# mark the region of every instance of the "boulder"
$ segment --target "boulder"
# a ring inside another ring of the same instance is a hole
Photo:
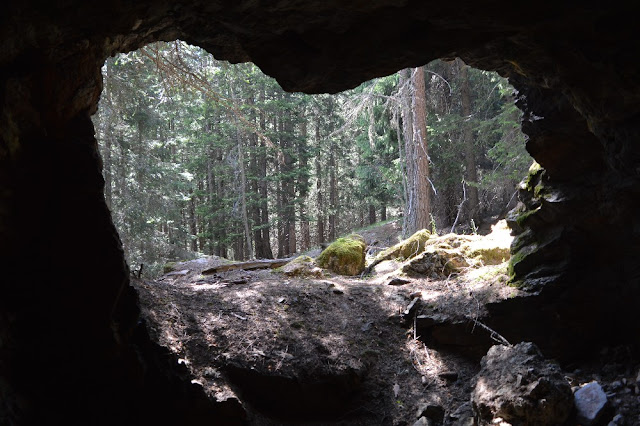
[[[293,277],[322,277],[322,270],[316,266],[314,259],[305,255],[303,255],[296,258],[288,263],[282,267],[282,271],[285,275]]]
[[[481,362],[481,370],[476,377],[476,384],[472,396],[472,406],[477,418],[486,423],[490,423],[499,418],[503,421],[512,424],[538,426],[563,424],[570,414],[573,404],[571,389],[558,366],[545,359],[533,343],[526,342],[513,346],[498,345],[491,347]]]
[[[505,220],[501,220],[491,227],[492,232],[485,236],[474,235],[472,239],[461,246],[461,250],[466,257],[475,261],[483,265],[498,265],[510,259],[510,248],[513,238],[510,234],[510,231]]]
[[[578,423],[584,426],[588,426],[597,424],[606,408],[608,403],[607,396],[598,382],[594,381],[583,386],[577,390],[574,396],[576,411],[576,419]]]
[[[324,250],[316,260],[318,266],[328,269],[338,274],[351,276],[361,274],[365,268],[365,253],[366,245],[363,238],[356,234],[345,237],[337,239]]]
[[[464,268],[469,266],[465,258],[459,250],[451,247],[446,247],[442,244],[436,245],[428,245],[425,250],[419,255],[410,260],[403,266],[402,271],[409,274],[416,274],[429,276],[435,278],[446,277],[450,274],[459,272]]]
[[[379,253],[376,257],[376,264],[383,260],[396,259],[401,259],[403,260],[412,258],[416,256],[424,250],[426,243],[431,237],[432,234],[426,229],[423,229],[418,231],[408,238],[389,248]]]

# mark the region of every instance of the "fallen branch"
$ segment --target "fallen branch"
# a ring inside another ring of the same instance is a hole
[[[283,266],[295,258],[292,258],[280,259],[274,259],[256,260],[229,264],[225,264],[206,269],[202,271],[202,275],[206,275],[234,270],[250,270],[276,268]]]

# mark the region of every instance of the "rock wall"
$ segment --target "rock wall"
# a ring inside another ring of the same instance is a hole
[[[252,61],[279,80],[285,89],[312,92],[334,92],[355,86],[361,81],[440,58],[462,57],[468,64],[507,75],[519,92],[519,104],[525,113],[524,131],[529,135],[528,149],[546,171],[539,176],[545,190],[522,190],[522,203],[531,214],[519,220],[513,277],[535,298],[495,308],[496,324],[519,322],[505,334],[536,341],[547,355],[566,349],[566,342],[601,343],[606,339],[637,343],[637,321],[629,321],[638,297],[640,216],[638,210],[640,77],[635,58],[639,45],[634,22],[639,6],[566,6],[556,1],[539,1],[524,12],[509,2],[383,0],[375,3],[331,0],[258,2],[225,0],[176,2],[159,0],[87,2],[68,0],[42,6],[39,1],[8,1],[0,14],[0,257],[3,266],[0,291],[0,424],[32,424],[46,417],[49,424],[64,418],[66,424],[125,424],[142,415],[137,395],[157,395],[152,389],[176,389],[171,368],[164,378],[147,367],[149,358],[165,357],[158,348],[143,356],[135,293],[131,290],[119,240],[103,200],[100,161],[90,120],[101,90],[100,66],[109,55],[135,49],[151,41],[180,38],[205,48],[222,60]],[[192,408],[198,398],[178,398],[164,405],[167,412],[179,413]]]

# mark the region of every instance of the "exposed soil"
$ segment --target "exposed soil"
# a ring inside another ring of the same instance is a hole
[[[275,270],[233,271],[212,275],[201,275],[201,271],[227,260],[211,257],[174,265],[176,271],[155,281],[136,280],[144,315],[156,340],[168,348],[191,370],[194,383],[201,385],[209,397],[221,401],[237,397],[247,413],[246,423],[253,425],[305,424],[378,425],[412,425],[428,404],[438,424],[455,424],[467,416],[474,375],[479,371],[479,359],[494,341],[482,323],[485,303],[512,297],[519,291],[505,285],[504,265],[487,266],[441,280],[404,276],[410,282],[400,285],[387,284],[398,275],[396,261],[386,261],[377,266],[374,275],[365,279],[337,276],[325,271],[323,278],[290,278]],[[621,409],[612,410],[611,416],[622,411],[629,425],[638,419],[636,378],[637,366],[629,356],[610,367],[609,375],[600,379],[621,382],[611,397]],[[575,371],[568,376],[573,386],[589,380],[603,364],[592,363],[571,366]],[[384,238],[392,224],[379,232]],[[604,381],[602,386],[612,390],[611,384]]]

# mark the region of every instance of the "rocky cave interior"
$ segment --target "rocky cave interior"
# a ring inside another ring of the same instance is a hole
[[[635,19],[640,6],[603,4],[592,6],[545,1],[528,4],[526,11],[503,0],[488,3],[460,0],[449,2],[386,0],[377,2],[305,1],[254,2],[142,0],[134,3],[65,1],[42,4],[28,0],[5,3],[0,20],[0,256],[3,266],[0,302],[0,424],[224,424],[239,421],[234,407],[210,404],[165,349],[151,341],[142,321],[117,233],[104,202],[100,160],[90,117],[95,111],[102,86],[100,68],[108,56],[138,48],[153,41],[182,39],[230,62],[252,61],[289,91],[336,92],[405,67],[422,65],[433,59],[459,57],[472,66],[501,73],[518,90],[517,105],[524,111],[523,129],[529,138],[526,148],[543,168],[520,194],[521,208],[513,214],[512,268],[516,281],[529,295],[493,307],[490,324],[511,341],[534,341],[546,355],[565,360],[589,356],[606,344],[625,344],[637,349],[640,328],[635,311],[640,293],[640,202],[640,69],[634,56],[640,51]]]

